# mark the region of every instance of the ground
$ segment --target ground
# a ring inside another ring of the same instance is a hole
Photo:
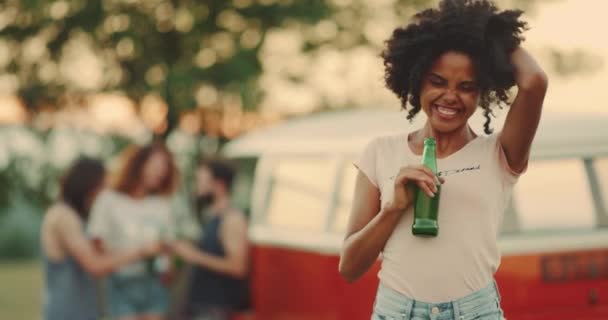
[[[38,261],[20,261],[10,262],[0,261],[0,319],[36,320],[41,319],[42,281],[43,281],[41,265]]]

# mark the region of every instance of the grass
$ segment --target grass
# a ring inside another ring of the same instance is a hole
[[[43,279],[41,266],[38,261],[0,261],[0,319],[36,320],[41,319],[41,308]]]
[[[39,261],[4,261],[0,260],[0,320],[40,320],[42,316],[43,276],[42,271],[42,267]],[[181,279],[179,286],[186,285]]]

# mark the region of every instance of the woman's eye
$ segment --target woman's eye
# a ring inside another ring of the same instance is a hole
[[[431,78],[430,80],[431,84],[435,85],[436,86],[440,86],[444,83],[441,80],[437,79],[435,79]]]
[[[467,91],[472,91],[476,90],[476,86],[473,84],[465,84],[461,85],[462,90]]]

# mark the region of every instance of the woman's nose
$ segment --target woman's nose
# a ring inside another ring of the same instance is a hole
[[[446,89],[441,98],[443,98],[441,100],[445,103],[449,105],[451,105],[457,102],[458,98],[454,90],[448,89]]]

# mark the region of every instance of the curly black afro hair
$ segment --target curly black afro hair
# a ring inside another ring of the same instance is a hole
[[[414,15],[413,22],[394,31],[382,54],[385,68],[385,80],[387,87],[399,97],[403,109],[408,111],[407,102],[411,104],[407,117],[410,121],[420,110],[420,92],[423,78],[438,57],[448,51],[456,51],[469,55],[475,66],[476,77],[480,92],[480,106],[484,111],[485,123],[484,130],[488,135],[493,131],[490,127],[493,103],[499,107],[509,104],[508,90],[515,84],[514,72],[509,59],[511,53],[523,41],[522,32],[527,29],[527,24],[519,19],[524,11],[518,10],[499,11],[492,2],[485,0],[442,0],[437,9],[426,9]]]

